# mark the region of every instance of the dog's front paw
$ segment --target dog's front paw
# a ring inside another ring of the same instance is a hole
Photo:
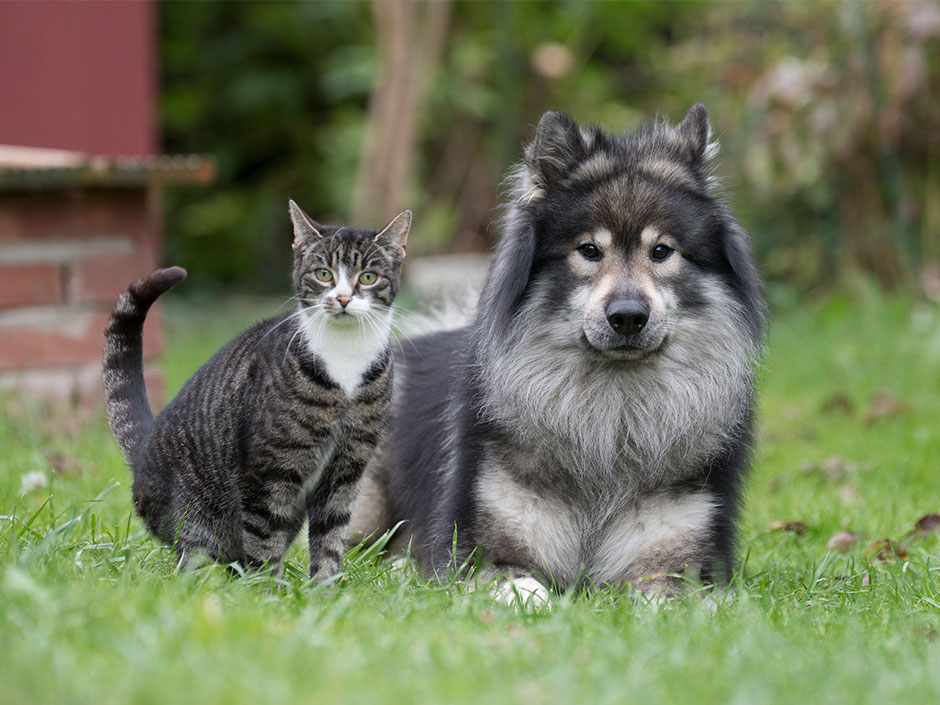
[[[551,602],[549,590],[539,581],[532,577],[518,577],[497,582],[491,591],[491,596],[498,601],[511,606],[528,606],[536,608],[551,608]]]

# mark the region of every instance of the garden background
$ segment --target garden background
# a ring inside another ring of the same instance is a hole
[[[705,102],[722,148],[717,170],[734,213],[751,234],[772,303],[767,352],[761,373],[759,434],[742,526],[741,565],[732,593],[703,601],[696,593],[658,607],[617,589],[557,598],[551,611],[520,610],[494,604],[486,591],[425,582],[409,565],[394,567],[361,550],[347,557],[342,579],[325,590],[306,583],[304,547],[295,545],[283,579],[232,579],[219,567],[184,574],[131,512],[128,474],[99,409],[62,409],[10,395],[0,408],[0,690],[1,702],[362,702],[366,703],[587,702],[883,703],[940,701],[940,216],[940,4],[935,2],[707,3],[504,2],[162,3],[159,7],[163,151],[207,154],[216,160],[216,179],[210,187],[167,187],[165,203],[165,262],[187,266],[192,277],[167,299],[165,373],[171,394],[223,342],[258,318],[272,314],[289,294],[289,196],[322,222],[378,223],[407,206],[416,212],[408,257],[485,253],[495,240],[502,181],[544,109],[559,109],[613,131],[632,129],[658,115],[678,121],[695,101]]]

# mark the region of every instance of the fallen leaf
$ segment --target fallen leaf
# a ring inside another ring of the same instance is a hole
[[[883,563],[897,562],[898,559],[905,562],[911,559],[905,546],[897,541],[889,538],[885,538],[875,541],[866,548],[866,555],[869,560],[876,560]]]
[[[929,299],[935,302],[940,302],[940,264],[932,263],[924,267],[921,273],[921,288],[925,296]]]
[[[805,462],[800,468],[802,472],[807,474],[814,473],[820,473],[832,480],[838,480],[858,471],[860,465],[855,461],[838,454],[833,454],[821,462]]]
[[[786,520],[776,520],[769,523],[766,528],[767,531],[784,531],[791,532],[799,536],[805,534],[807,527],[803,522]]]
[[[870,425],[881,419],[893,417],[902,413],[907,409],[906,405],[891,393],[887,391],[881,391],[875,395],[867,407],[864,418],[865,424]]]
[[[768,489],[770,493],[774,494],[778,493],[783,485],[788,484],[791,480],[789,473],[782,473],[776,476],[770,481]]]
[[[830,551],[836,551],[841,553],[845,553],[861,539],[861,533],[850,531],[842,531],[832,536],[827,543],[827,549]]]
[[[853,400],[844,392],[836,392],[826,399],[821,406],[822,413],[830,413],[841,412],[847,414],[853,414],[855,407]]]
[[[46,452],[44,454],[55,474],[82,474],[86,469],[86,465],[82,462],[73,456],[69,455],[52,452]]]
[[[916,523],[913,532],[919,537],[926,537],[936,532],[940,532],[940,514],[927,514],[919,519]]]
[[[862,498],[861,494],[853,484],[846,484],[839,488],[840,499],[845,503],[852,504],[858,503]]]

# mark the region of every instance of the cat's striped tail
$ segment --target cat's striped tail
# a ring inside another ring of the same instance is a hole
[[[140,445],[150,431],[154,419],[147,395],[143,373],[142,332],[147,312],[159,296],[183,280],[188,273],[182,268],[172,267],[155,271],[131,285],[118,299],[105,330],[105,346],[103,354],[103,377],[107,410],[110,426],[128,464],[133,470]]]

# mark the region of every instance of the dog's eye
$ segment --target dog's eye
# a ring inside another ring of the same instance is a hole
[[[602,254],[598,247],[591,243],[586,243],[577,248],[584,258],[593,261],[597,261],[602,258]]]
[[[673,253],[673,249],[663,244],[659,244],[651,249],[650,256],[654,261],[663,261],[669,257]]]

